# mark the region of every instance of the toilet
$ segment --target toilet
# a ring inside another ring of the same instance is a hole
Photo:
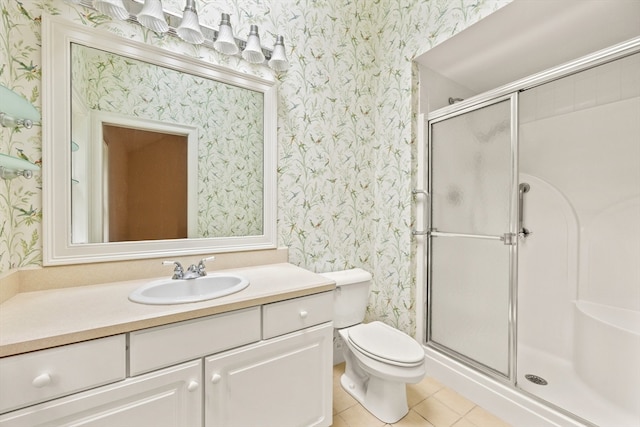
[[[356,268],[348,270],[321,274],[325,277],[336,282],[336,288],[334,292],[334,326],[344,342],[343,350],[346,364],[344,373],[341,378],[341,386],[371,413],[385,423],[395,423],[408,413],[406,391],[406,383],[418,383],[425,377],[425,354],[423,348],[414,339],[402,332],[381,322],[361,323],[365,316],[372,276],[364,270]]]

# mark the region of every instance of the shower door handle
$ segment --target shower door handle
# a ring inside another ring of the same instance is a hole
[[[423,195],[426,199],[426,203],[424,219],[424,226],[427,227],[429,226],[429,222],[428,213],[431,207],[430,205],[431,199],[430,193],[427,191],[419,189],[412,189],[412,196]],[[421,236],[428,235],[430,231],[426,230],[422,231],[413,229],[411,234],[414,236]]]
[[[528,237],[532,232],[524,227],[524,194],[530,191],[530,185],[527,183],[519,183],[519,196],[518,219],[518,236],[524,238]]]

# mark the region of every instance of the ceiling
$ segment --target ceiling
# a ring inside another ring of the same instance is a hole
[[[627,40],[640,36],[640,0],[514,0],[514,1],[416,58],[417,62],[458,83],[476,93],[481,93]]]

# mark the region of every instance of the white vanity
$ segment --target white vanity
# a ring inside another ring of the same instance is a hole
[[[152,306],[133,303],[126,296],[146,281],[141,280],[19,294],[0,305],[0,371],[0,426],[72,425],[139,426],[329,426],[332,422],[332,326],[333,282],[289,264],[284,263],[233,270],[251,280],[251,285],[241,292],[218,299],[191,304]]]

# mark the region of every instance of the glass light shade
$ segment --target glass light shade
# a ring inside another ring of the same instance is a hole
[[[247,61],[251,63],[258,64],[264,62],[265,58],[261,48],[257,25],[251,25],[249,34],[246,46],[242,53],[242,57]]]
[[[144,26],[157,33],[166,33],[169,29],[169,28],[164,16],[161,0],[145,0],[144,5],[141,11],[137,16],[138,21]]]
[[[115,19],[124,20],[129,19],[129,13],[125,7],[122,0],[95,0],[94,3],[95,8],[102,13],[111,17]]]
[[[236,43],[233,32],[230,22],[230,18],[229,14],[223,13],[221,19],[218,35],[214,43],[214,48],[218,51],[224,54],[229,55],[234,55],[238,53],[239,49]]]
[[[199,44],[203,43],[205,39],[201,30],[195,6],[195,0],[187,0],[182,19],[180,24],[176,31],[179,37],[186,42],[194,44]]]
[[[289,67],[289,63],[286,55],[283,36],[277,35],[272,55],[268,63],[269,67],[278,72],[286,71]]]

